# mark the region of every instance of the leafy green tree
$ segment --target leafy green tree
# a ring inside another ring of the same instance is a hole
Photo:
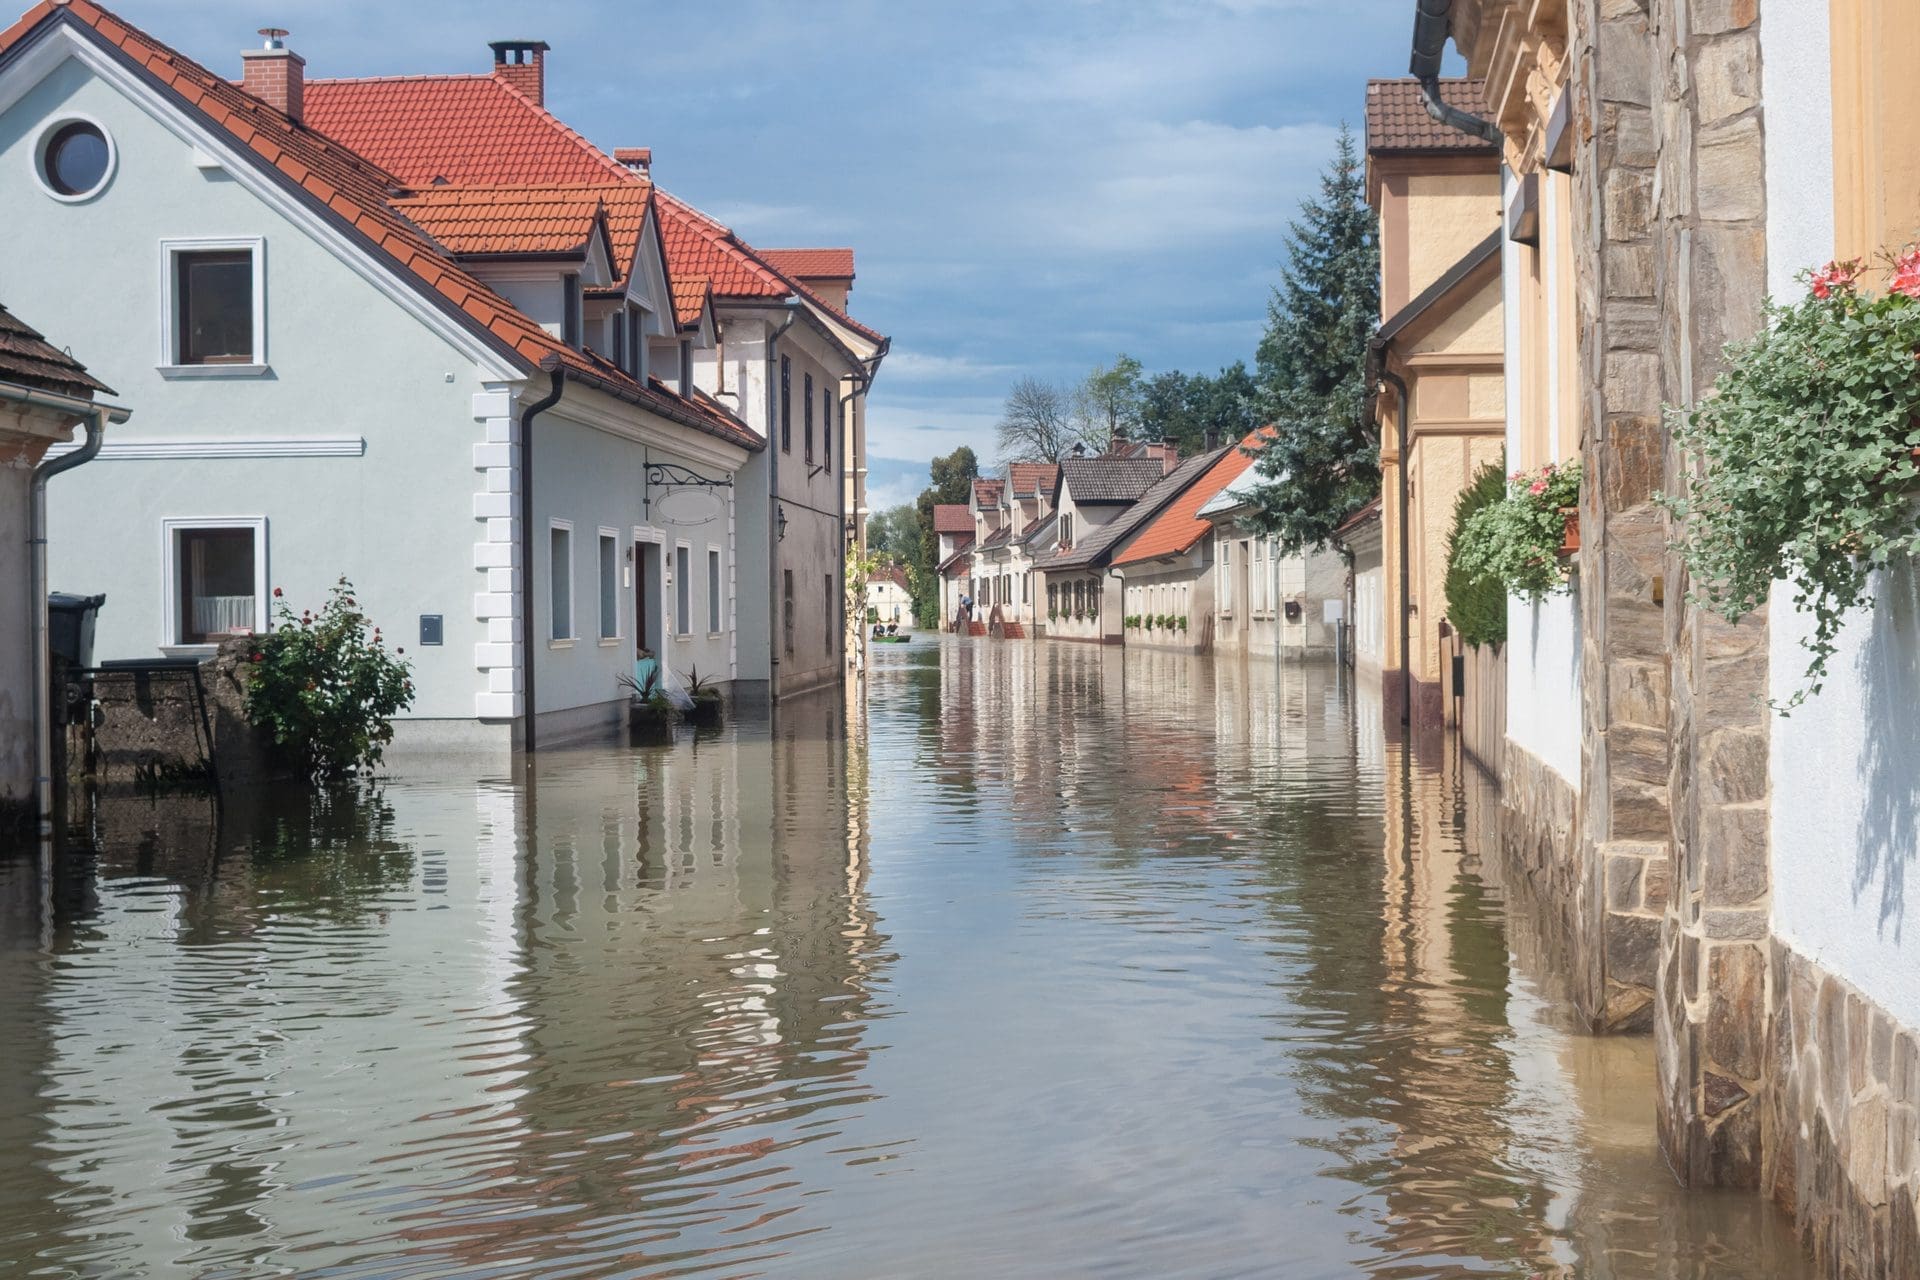
[[[1134,435],[1139,424],[1142,392],[1142,365],[1137,359],[1122,353],[1110,365],[1096,366],[1081,386],[1077,395],[1080,438],[1094,451],[1103,452],[1111,449],[1117,437]]]
[[[1270,483],[1264,486],[1256,523],[1278,536],[1288,551],[1326,545],[1336,527],[1379,492],[1379,447],[1365,374],[1368,341],[1379,321],[1379,251],[1376,218],[1365,202],[1361,163],[1351,131],[1343,126],[1335,155],[1323,173],[1319,197],[1303,202],[1300,215],[1289,227],[1282,281],[1270,298],[1268,325],[1255,357],[1261,415],[1277,428],[1258,465]]]
[[[971,484],[980,475],[977,457],[971,447],[961,446],[947,456],[934,458],[929,465],[931,485],[922,491],[915,503],[917,537],[907,563],[910,595],[917,625],[927,628],[936,624],[938,587],[938,536],[934,529],[934,509],[935,505],[964,503],[969,500]]]
[[[1505,642],[1507,593],[1504,583],[1496,575],[1484,569],[1470,568],[1462,559],[1468,525],[1475,513],[1501,502],[1506,497],[1507,483],[1502,464],[1486,464],[1456,500],[1454,521],[1448,544],[1444,585],[1448,619],[1466,644],[1475,646],[1498,645]]]
[[[1257,388],[1244,363],[1237,361],[1214,376],[1167,371],[1144,381],[1142,389],[1139,429],[1143,439],[1172,439],[1186,457],[1204,449],[1210,436],[1220,445],[1246,437],[1258,424]]]
[[[912,503],[903,503],[869,515],[867,529],[867,543],[869,551],[893,561],[905,562],[917,546],[919,534],[917,509]]]

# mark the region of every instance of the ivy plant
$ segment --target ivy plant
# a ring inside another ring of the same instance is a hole
[[[1504,583],[1490,571],[1470,571],[1460,560],[1468,522],[1477,513],[1504,500],[1508,491],[1502,471],[1502,464],[1487,463],[1455,501],[1455,521],[1450,535],[1444,586],[1449,621],[1465,643],[1474,647],[1503,644],[1507,631],[1507,591]]]
[[[1848,613],[1870,600],[1871,575],[1895,558],[1920,553],[1920,522],[1915,516],[1916,448],[1920,448],[1920,248],[1888,261],[1891,273],[1884,295],[1860,288],[1866,264],[1854,259],[1800,274],[1809,292],[1795,303],[1766,302],[1764,327],[1752,341],[1732,346],[1712,394],[1690,410],[1669,410],[1676,440],[1694,462],[1686,493],[1663,499],[1681,522],[1679,542],[1694,600],[1733,621],[1764,606],[1776,580],[1789,583],[1796,606],[1814,617],[1814,629],[1802,642],[1810,656],[1805,686],[1775,708],[1784,713],[1820,691]]]
[[[1457,572],[1470,578],[1489,577],[1510,593],[1535,601],[1567,589],[1568,575],[1558,556],[1565,535],[1566,519],[1563,510],[1578,505],[1582,466],[1577,459],[1564,464],[1550,463],[1535,471],[1516,471],[1508,477],[1505,496],[1478,509],[1457,527],[1449,552],[1449,574]]]

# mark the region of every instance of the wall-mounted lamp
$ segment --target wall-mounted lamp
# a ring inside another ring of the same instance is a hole
[[[783,504],[777,507],[777,532],[779,541],[784,541],[788,524],[788,518]]]

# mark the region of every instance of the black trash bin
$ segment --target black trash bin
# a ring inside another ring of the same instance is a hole
[[[72,667],[91,668],[97,614],[106,599],[105,594],[86,596],[53,591],[48,598],[49,626],[49,649],[54,658]]]

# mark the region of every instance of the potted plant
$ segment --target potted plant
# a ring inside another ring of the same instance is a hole
[[[1685,493],[1663,499],[1681,523],[1679,539],[1694,599],[1732,621],[1765,606],[1777,580],[1786,579],[1799,608],[1814,615],[1814,628],[1801,642],[1810,654],[1806,686],[1775,708],[1783,713],[1819,691],[1848,614],[1873,599],[1872,575],[1893,560],[1920,552],[1920,521],[1913,495],[1920,478],[1920,358],[1920,248],[1909,247],[1899,256],[1882,259],[1887,272],[1884,294],[1861,289],[1867,266],[1858,259],[1800,273],[1808,294],[1790,305],[1768,301],[1763,329],[1749,342],[1732,346],[1713,392],[1690,410],[1669,410],[1676,440],[1696,464]]]
[[[1508,593],[1535,600],[1569,589],[1569,571],[1564,561],[1569,540],[1568,511],[1577,509],[1582,470],[1578,459],[1564,464],[1549,463],[1535,471],[1516,471],[1508,477],[1506,495],[1474,511],[1460,526],[1451,548],[1452,563],[1467,577],[1484,576],[1503,584]],[[1572,548],[1578,550],[1577,523],[1572,532]]]
[[[1185,632],[1188,628],[1188,618],[1184,614],[1175,618],[1175,629],[1180,632]]]
[[[701,677],[696,666],[686,674],[686,690],[693,704],[687,718],[696,725],[710,727],[720,725],[724,711],[724,700],[716,684],[711,680]]]
[[[656,741],[669,737],[677,715],[662,682],[658,665],[642,663],[643,670],[638,678],[624,673],[616,676],[617,683],[630,691],[629,726],[636,740]]]

